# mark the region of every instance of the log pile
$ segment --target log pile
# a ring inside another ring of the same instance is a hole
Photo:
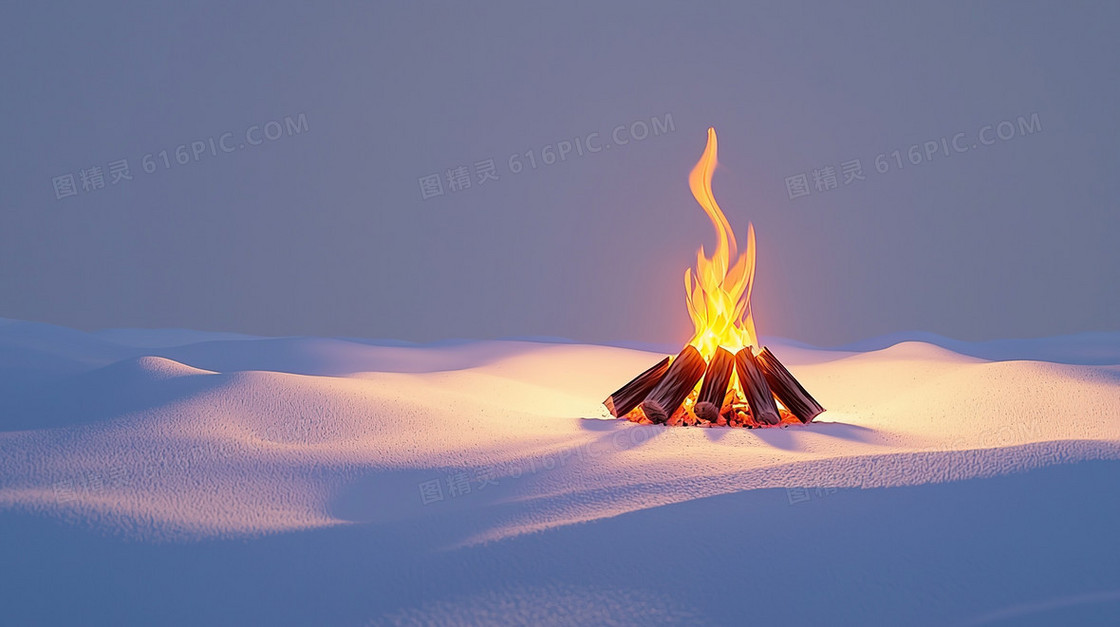
[[[666,357],[611,394],[603,403],[612,416],[646,424],[663,424],[673,426],[725,426],[754,428],[810,422],[824,410],[767,347],[756,352],[753,347],[746,347],[734,354],[720,346],[708,362],[695,347],[688,345],[674,358]]]

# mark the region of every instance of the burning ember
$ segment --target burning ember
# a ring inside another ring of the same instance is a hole
[[[714,254],[708,258],[702,245],[698,251],[696,267],[685,270],[686,305],[696,330],[691,340],[675,358],[666,357],[603,401],[613,416],[635,422],[675,425],[757,427],[810,422],[824,410],[767,348],[758,346],[750,300],[755,270],[755,237],[753,225],[748,224],[746,248],[740,253],[735,235],[712,193],[711,182],[717,163],[717,140],[714,128],[709,128],[706,148],[689,177],[690,190],[716,228],[717,242]]]

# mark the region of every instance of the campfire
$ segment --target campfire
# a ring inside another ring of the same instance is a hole
[[[745,250],[740,253],[735,235],[713,195],[711,181],[717,162],[717,140],[714,128],[709,128],[706,149],[689,176],[689,188],[716,228],[717,242],[714,254],[708,258],[702,245],[698,251],[696,266],[685,271],[686,304],[696,332],[676,357],[666,357],[609,396],[603,403],[614,417],[641,423],[680,426],[725,426],[755,428],[791,423],[808,423],[825,410],[767,348],[758,346],[750,300],[755,270],[755,236],[753,226],[749,223]]]

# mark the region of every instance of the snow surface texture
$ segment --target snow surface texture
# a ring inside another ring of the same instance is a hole
[[[456,342],[434,345],[309,338],[264,338],[174,330],[81,331],[0,319],[0,621],[6,624],[451,624],[455,623],[592,624],[1114,624],[1120,617],[1120,364],[1120,335],[977,344],[899,337],[832,352],[774,340],[770,346],[829,411],[811,425],[767,430],[669,428],[609,420],[600,400],[664,355],[634,349],[532,341]]]

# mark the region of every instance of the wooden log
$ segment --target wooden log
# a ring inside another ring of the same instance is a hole
[[[706,367],[703,357],[695,347],[687,345],[671,363],[668,370],[661,380],[640,405],[647,418],[655,423],[665,423],[680,407],[704,374]]]
[[[608,397],[603,403],[611,414],[617,418],[623,417],[639,405],[659,382],[669,368],[670,358],[668,356],[642,373]]]
[[[718,421],[735,363],[735,358],[730,352],[718,346],[716,351],[707,367],[694,410],[695,416],[713,423]]]
[[[803,423],[809,423],[825,409],[814,399],[785,367],[766,347],[757,357],[758,365],[774,393],[784,406]]]
[[[756,423],[773,425],[780,423],[780,415],[774,400],[774,396],[761,368],[757,358],[753,353],[752,347],[745,347],[735,355],[736,367],[740,383],[751,411],[752,417]]]

